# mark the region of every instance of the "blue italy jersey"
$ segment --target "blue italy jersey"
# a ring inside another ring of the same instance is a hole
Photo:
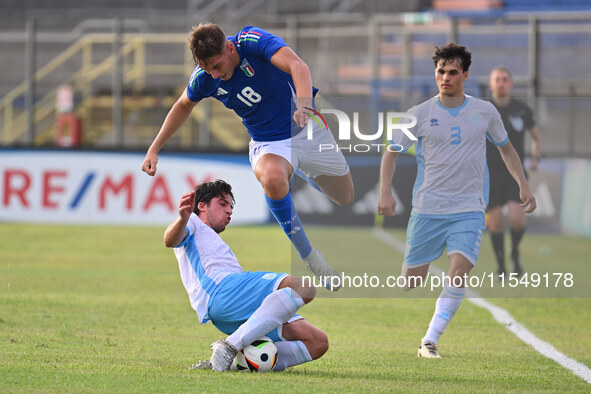
[[[274,66],[270,61],[275,52],[286,45],[283,39],[256,27],[246,26],[235,36],[228,37],[236,46],[240,61],[229,80],[215,79],[198,66],[194,71],[187,87],[187,95],[190,100],[196,102],[206,97],[213,97],[221,102],[228,108],[233,110],[242,118],[242,122],[254,141],[275,141],[290,138],[294,129],[294,135],[301,130],[293,120],[295,89],[291,75]],[[313,92],[314,96],[318,90],[314,88]]]

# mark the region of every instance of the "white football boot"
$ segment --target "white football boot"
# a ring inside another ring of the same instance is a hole
[[[217,340],[210,346],[213,351],[211,358],[211,362],[212,370],[222,372],[230,370],[234,358],[238,352],[230,343],[224,340]]]
[[[435,344],[431,342],[425,342],[419,347],[417,355],[418,357],[431,358],[441,358],[441,357],[438,353],[437,348]]]
[[[337,271],[327,263],[322,253],[316,249],[312,249],[309,255],[303,260],[307,270],[313,273],[321,282],[324,287],[331,291],[338,291],[341,287],[339,271]],[[333,276],[334,278],[334,286],[333,283]]]

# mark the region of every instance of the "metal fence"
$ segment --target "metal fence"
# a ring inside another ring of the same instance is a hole
[[[591,97],[591,79],[588,74],[591,57],[591,13],[532,14],[509,14],[499,19],[476,17],[451,17],[424,13],[382,14],[369,17],[358,14],[317,14],[255,19],[247,23],[259,26],[285,38],[287,42],[311,67],[314,82],[327,102],[332,103],[340,97],[356,97],[360,104],[370,104],[376,110],[386,107],[400,111],[436,93],[431,57],[434,47],[452,40],[467,46],[473,54],[470,76],[465,86],[467,93],[477,96],[487,96],[488,74],[495,65],[505,65],[512,70],[516,85],[514,93],[525,98],[536,111],[544,145],[545,156],[591,156],[591,142],[587,130]],[[0,33],[0,51],[8,56],[0,56],[0,67],[5,71],[0,79],[0,143],[6,146],[53,144],[55,134],[55,96],[57,87],[64,84],[74,85],[76,93],[77,112],[83,120],[84,144],[90,146],[129,147],[145,147],[157,132],[169,108],[185,86],[192,67],[185,44],[187,32],[194,21],[176,24],[177,32],[161,33],[139,20],[105,20],[66,32],[39,31],[31,21],[25,31]],[[238,119],[222,115],[220,108],[214,103],[198,105],[195,116],[168,146],[189,149],[244,149],[248,141]],[[231,35],[246,24],[233,20],[219,23]]]

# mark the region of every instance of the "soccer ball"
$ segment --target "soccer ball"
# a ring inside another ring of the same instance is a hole
[[[276,363],[277,359],[277,348],[270,338],[266,337],[262,337],[242,349],[236,356],[234,360],[237,371],[263,372],[272,370]]]

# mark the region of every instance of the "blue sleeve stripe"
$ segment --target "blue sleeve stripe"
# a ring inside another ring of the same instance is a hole
[[[188,226],[186,226],[187,234],[183,240],[182,240],[180,244],[175,247],[177,248],[182,247],[186,245],[191,237],[190,238],[191,232]]]
[[[507,136],[502,142],[498,143],[495,142],[496,145],[499,146],[503,146],[507,144],[509,140],[509,139]]]
[[[403,147],[403,149],[398,151],[400,153],[406,153],[410,147],[410,146],[406,147]],[[403,146],[401,145],[396,143],[392,140],[388,140],[391,146],[392,145]]]
[[[503,146],[507,144],[509,140],[508,136],[501,142],[497,142],[493,139],[491,135],[487,133],[487,139],[497,146]]]

